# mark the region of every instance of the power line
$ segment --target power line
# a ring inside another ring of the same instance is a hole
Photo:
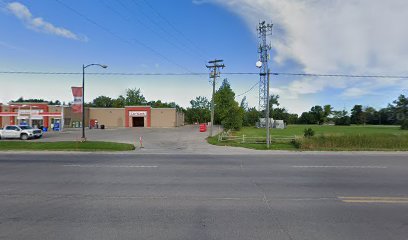
[[[388,75],[363,75],[343,74],[324,74],[304,73],[296,73],[278,72],[274,72],[270,74],[277,75],[298,76],[317,77],[336,77],[355,78],[388,78],[403,79],[408,78],[408,76]]]
[[[161,34],[157,32],[145,24],[137,18],[134,18],[138,23],[150,31],[154,34],[158,36],[174,47],[187,54],[194,57],[191,52],[188,51],[176,44],[172,42],[167,38]],[[123,20],[131,24],[133,24],[131,20],[126,16],[125,16],[117,10],[113,8],[104,0],[102,0],[102,2],[105,6],[107,8],[118,16]],[[117,3],[118,3],[132,15],[130,11],[122,2],[118,0]]]
[[[100,24],[73,8],[59,0],[54,0],[77,15],[81,17],[90,23],[100,28],[106,32],[113,36],[119,40],[127,44],[132,45],[133,42],[129,41],[125,39],[113,32],[111,30]],[[136,39],[133,39],[136,43],[147,49],[166,60],[167,61],[189,72],[191,72],[190,70],[183,66],[173,61],[157,51],[151,47]]]
[[[147,1],[145,0],[142,1],[149,7],[149,8],[153,10],[154,13],[158,16],[165,22],[174,30],[188,42],[194,47],[198,50],[198,54],[199,54],[203,57],[205,57],[201,54],[204,53],[195,43],[180,30],[166,18]]]
[[[130,76],[191,76],[204,75],[208,75],[208,73],[195,73],[191,72],[187,73],[134,73],[114,72],[110,72],[112,73],[106,72],[101,73],[93,72],[88,72],[85,74],[90,75],[109,75]],[[37,75],[80,75],[83,73],[77,72],[46,72],[26,71],[0,71],[0,74],[16,74]]]
[[[146,17],[147,20],[159,29],[165,34],[174,38],[179,45],[173,43],[168,39],[164,37],[164,39],[165,39],[175,47],[188,54],[190,54],[191,53],[187,50],[188,48],[191,52],[196,54],[201,60],[205,61],[205,58],[200,54],[189,48],[185,44],[179,43],[177,37],[167,30],[159,23],[154,20],[147,14],[142,10],[142,6],[138,3],[137,2],[132,0],[131,2],[139,11],[142,15]],[[120,0],[116,1],[119,3],[130,12],[130,8],[126,8],[125,4],[123,4]],[[137,16],[137,14],[133,14],[131,15]],[[183,49],[186,48],[186,50]]]
[[[320,74],[298,73],[276,72],[271,72],[272,75],[281,76],[295,76],[318,77],[325,77],[329,78],[334,77],[357,78],[378,78],[401,79],[408,79],[408,76],[388,75],[361,75],[339,74]],[[187,76],[208,75],[208,73],[200,72],[173,73],[137,73],[115,72],[107,72],[99,73],[96,72],[92,73],[87,73],[87,75],[112,75],[147,76]],[[83,73],[81,72],[59,72],[37,71],[0,71],[0,74],[16,74],[39,75],[78,75]],[[223,72],[224,75],[259,75],[259,73],[251,72]]]
[[[257,83],[256,83],[248,90],[240,94],[236,95],[236,97],[239,97],[248,93],[254,89],[259,83],[258,81]]]

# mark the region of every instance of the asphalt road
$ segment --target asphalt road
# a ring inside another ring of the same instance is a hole
[[[0,153],[0,239],[179,239],[197,240],[204,239],[322,239],[357,240],[366,239],[408,239],[408,154],[306,154],[300,153],[264,155],[175,155],[99,154],[22,154]]]

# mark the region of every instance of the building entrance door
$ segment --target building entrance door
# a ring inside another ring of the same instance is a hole
[[[132,117],[132,126],[135,127],[144,127],[144,117]]]
[[[43,127],[43,120],[33,119],[32,122],[32,127],[37,128]]]

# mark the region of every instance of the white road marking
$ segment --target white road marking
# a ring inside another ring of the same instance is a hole
[[[341,165],[337,166],[324,165],[318,166],[298,166],[296,165],[291,167],[298,168],[361,168],[378,169],[384,169],[388,167],[386,166],[339,166]]]
[[[65,167],[80,167],[87,168],[85,167],[105,168],[156,168],[159,166],[155,165],[82,165],[76,164],[78,165],[62,165]]]
[[[407,204],[408,202],[408,198],[406,197],[355,197],[351,196],[353,197],[338,197],[342,202],[349,203],[378,203],[403,204]]]

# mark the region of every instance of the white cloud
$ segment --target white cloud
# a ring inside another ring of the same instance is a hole
[[[212,0],[244,18],[251,31],[256,34],[255,30],[259,20],[271,21],[275,24],[272,45],[277,54],[273,57],[275,64],[285,64],[287,60],[294,61],[302,67],[304,72],[317,73],[336,73],[381,75],[385,74],[400,75],[407,75],[406,60],[408,56],[408,31],[404,31],[404,25],[408,20],[408,3],[404,0],[295,0]],[[402,80],[372,79],[308,78],[293,81],[283,88],[293,96],[323,92],[329,88],[345,89],[344,96],[358,95],[356,88],[363,86],[364,90],[357,91],[361,97],[375,90],[379,91],[384,88],[401,86]]]
[[[18,2],[14,2],[7,4],[6,9],[19,19],[24,22],[25,25],[30,29],[46,33],[51,34],[70,39],[82,41],[87,41],[87,37],[79,36],[78,35],[65,28],[57,27],[39,17],[34,17],[28,8],[24,5]]]

